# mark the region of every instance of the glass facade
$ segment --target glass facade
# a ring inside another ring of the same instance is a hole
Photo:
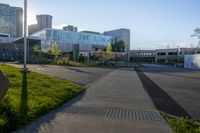
[[[0,33],[6,33],[11,35],[9,36],[13,38],[22,36],[22,24],[23,26],[22,19],[22,14],[23,16],[22,8],[14,7],[10,7],[9,5],[5,4],[0,4]]]
[[[33,37],[37,37],[41,38],[42,42],[42,50],[44,51],[48,51],[52,42],[56,42],[58,45],[60,50],[64,52],[70,52],[74,50],[74,45],[78,45],[79,46],[78,49],[80,51],[90,51],[92,50],[92,46],[98,45],[102,46],[106,46],[108,44],[112,42],[112,37],[107,35],[99,34],[95,34],[80,32],[75,32],[62,30],[52,29],[45,29],[43,30],[38,32],[32,35]]]

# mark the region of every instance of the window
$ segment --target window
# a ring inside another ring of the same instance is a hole
[[[159,53],[158,54],[158,55],[162,55],[162,56],[167,54],[165,52],[161,52]]]

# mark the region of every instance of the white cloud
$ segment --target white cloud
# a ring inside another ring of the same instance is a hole
[[[187,42],[178,42],[177,45],[178,46],[182,48],[182,47],[187,48],[191,47],[191,44]]]

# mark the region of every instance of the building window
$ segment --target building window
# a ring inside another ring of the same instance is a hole
[[[159,53],[158,54],[158,55],[162,55],[163,56],[167,54],[165,52],[161,52]]]

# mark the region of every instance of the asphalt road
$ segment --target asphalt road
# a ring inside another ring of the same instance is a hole
[[[187,69],[171,67],[172,66],[156,65],[145,65],[145,67],[138,70],[137,73],[144,86],[145,90],[147,91],[158,110],[177,116],[190,116],[196,119],[200,120],[200,71],[191,70]]]

